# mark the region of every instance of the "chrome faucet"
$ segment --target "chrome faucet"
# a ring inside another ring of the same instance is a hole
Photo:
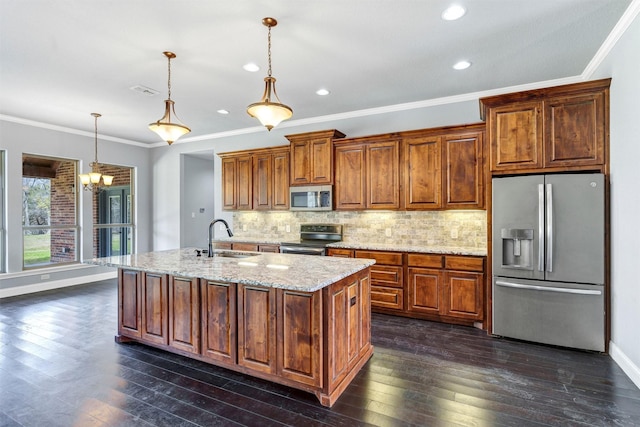
[[[213,229],[214,225],[218,222],[222,222],[225,226],[229,237],[230,237],[234,236],[227,222],[223,219],[215,219],[210,223],[209,227],[208,236],[208,257],[213,257],[213,247],[212,243],[213,235]]]

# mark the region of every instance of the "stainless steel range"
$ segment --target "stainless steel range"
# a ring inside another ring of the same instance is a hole
[[[286,242],[281,244],[280,249],[281,253],[293,254],[316,255],[326,255],[326,248],[328,244],[341,241],[342,239],[342,225],[338,224],[301,224],[300,235],[300,240],[292,242]]]

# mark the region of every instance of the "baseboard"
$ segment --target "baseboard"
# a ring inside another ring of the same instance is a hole
[[[638,388],[640,388],[640,368],[631,361],[620,349],[613,342],[609,342],[609,353],[611,357],[621,368]]]
[[[45,282],[30,285],[11,287],[13,288],[0,289],[0,299],[15,296],[27,294],[72,286],[103,280],[115,278],[117,277],[117,271],[104,273],[57,280]]]

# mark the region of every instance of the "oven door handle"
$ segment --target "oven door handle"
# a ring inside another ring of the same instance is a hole
[[[318,255],[323,255],[325,250],[324,248],[297,247],[285,246],[280,246],[280,253],[290,253]]]

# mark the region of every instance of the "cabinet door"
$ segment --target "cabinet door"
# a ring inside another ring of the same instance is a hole
[[[404,139],[405,161],[405,186],[404,193],[406,209],[439,209],[442,205],[441,197],[442,189],[442,172],[441,137],[437,136],[421,137]]]
[[[200,354],[200,302],[198,280],[197,278],[185,278],[170,276],[169,281],[169,337],[168,344],[172,347],[187,352],[196,354]]]
[[[237,334],[238,346],[238,365],[246,367],[256,371],[272,374],[276,372],[276,327],[275,323],[276,315],[276,289],[238,284],[238,330]]]
[[[289,151],[280,151],[274,151],[273,156],[273,170],[272,201],[272,209],[277,210],[289,210]]]
[[[253,180],[252,155],[247,155],[237,157],[237,209],[242,210],[248,210],[252,209],[253,195]]]
[[[429,269],[410,267],[408,270],[408,290],[409,294],[408,309],[410,312],[414,312],[439,315],[443,308],[443,299],[444,287],[442,274],[442,270]]]
[[[446,288],[444,294],[446,296],[442,310],[443,315],[464,319],[483,320],[483,290],[484,274],[454,271],[446,271],[445,276]]]
[[[523,102],[497,107],[490,109],[488,119],[488,129],[490,141],[490,165],[492,171],[527,169],[537,169],[543,167],[543,136],[542,113],[542,102],[536,101],[534,102]]]
[[[272,155],[269,153],[260,153],[253,156],[253,209],[258,210],[270,210],[272,207],[272,186],[273,182],[272,173]]]
[[[311,181],[311,149],[309,141],[305,140],[295,140],[291,142],[291,148],[290,183],[293,185],[300,185],[309,184]]]
[[[201,279],[202,313],[202,355],[206,358],[230,364],[235,364],[237,360],[236,317],[236,285],[231,283],[214,282]]]
[[[365,145],[357,144],[359,145],[352,145],[338,146],[335,151],[336,173],[336,184],[334,190],[336,209],[349,210],[361,210],[366,208],[366,194],[365,179],[366,175],[365,166]]]
[[[120,269],[118,271],[118,303],[119,305],[118,334],[124,336],[135,338],[140,338],[142,330],[141,325],[141,279],[142,273],[138,271]]]
[[[370,209],[398,209],[400,205],[399,162],[399,141],[384,142],[376,143],[367,146],[367,152],[366,161],[367,173],[366,177],[367,189],[366,207]]]
[[[222,180],[223,202],[223,210],[232,210],[237,208],[237,198],[236,194],[237,178],[237,159],[233,157],[222,158]]]
[[[321,371],[322,331],[321,321],[322,317],[321,306],[322,300],[320,292],[306,293],[282,289],[278,289],[277,293],[278,345],[277,357],[278,375],[293,380],[297,382],[314,386],[322,385]]]
[[[142,330],[141,339],[150,343],[168,345],[168,276],[163,274],[144,273],[141,284],[142,306]]]
[[[333,183],[332,141],[331,138],[325,138],[318,138],[310,141],[311,159],[311,184],[329,184]]]
[[[555,97],[545,102],[545,167],[559,167],[589,165],[602,165],[605,161],[605,97],[603,92],[578,96]]]
[[[445,136],[444,141],[443,154],[444,186],[444,207],[457,209],[462,208],[482,208],[484,204],[484,196],[483,139],[483,132],[477,132],[468,134]]]

